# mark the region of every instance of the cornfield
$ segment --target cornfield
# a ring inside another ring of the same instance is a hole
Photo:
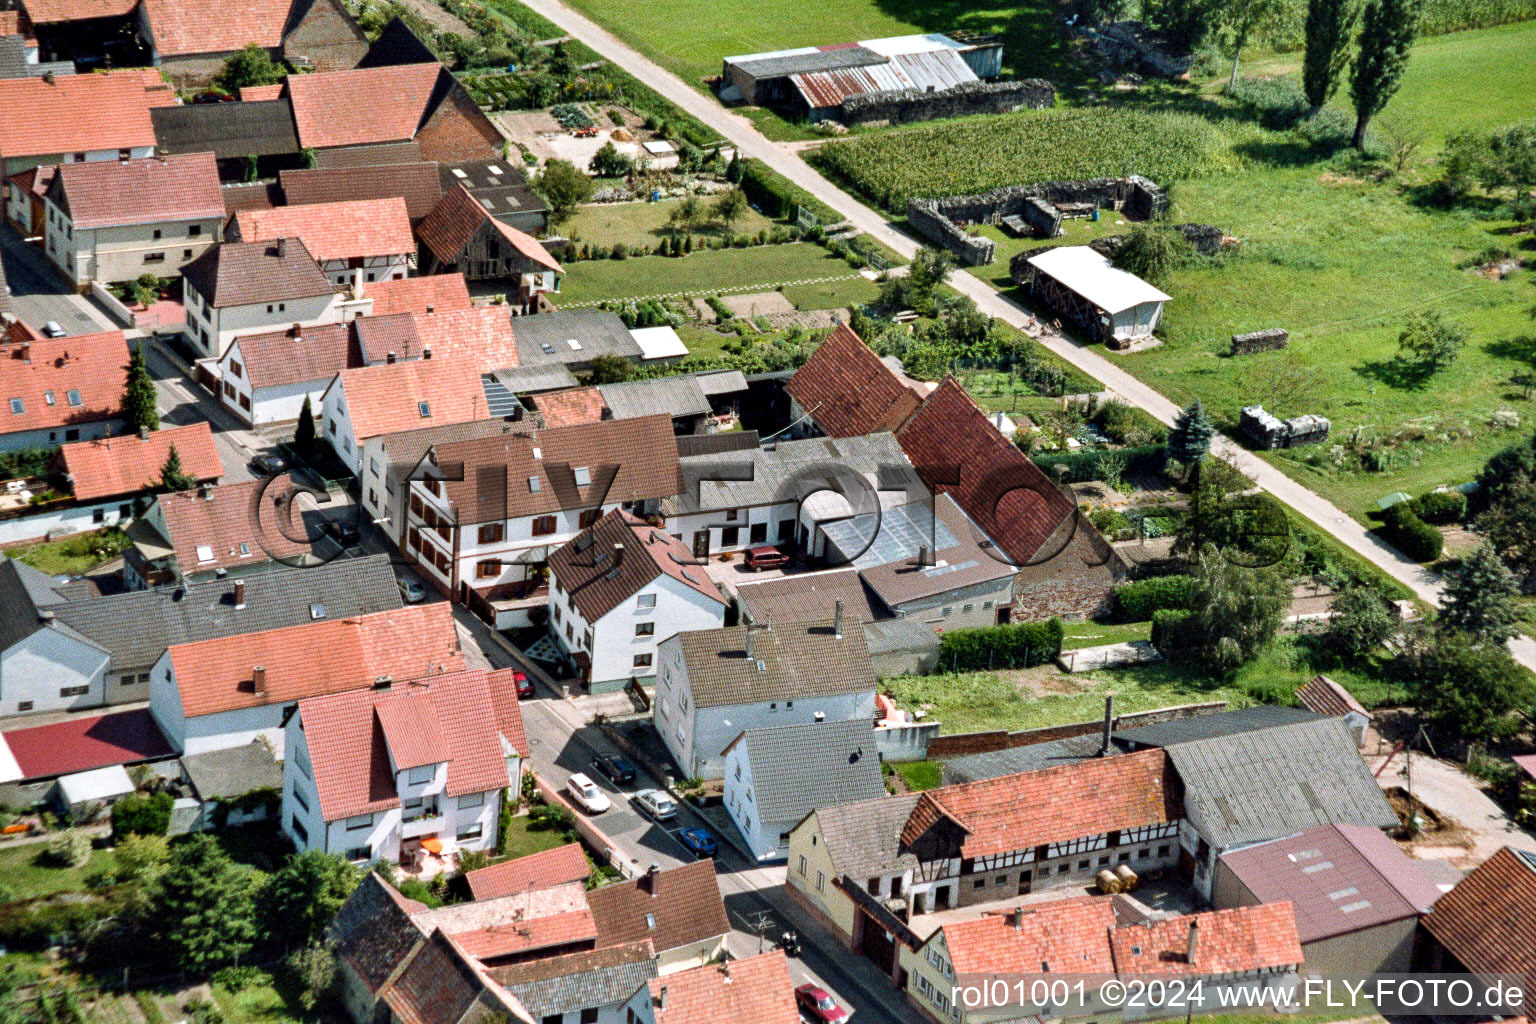
[[[815,155],[818,165],[888,211],[903,213],[907,199],[974,193],[1008,185],[1137,173],[1163,183],[1234,169],[1237,162],[1223,133],[1208,121],[1188,114],[1098,108],[1053,110],[999,116],[831,142]]]

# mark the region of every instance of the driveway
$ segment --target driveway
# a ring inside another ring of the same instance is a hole
[[[56,321],[72,336],[116,329],[117,325],[89,301],[76,293],[63,276],[38,247],[29,244],[9,225],[0,225],[0,256],[12,295],[12,310],[20,319],[36,328],[49,321]]]

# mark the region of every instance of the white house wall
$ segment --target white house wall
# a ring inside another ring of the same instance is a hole
[[[113,500],[81,505],[64,506],[0,521],[0,544],[9,544],[59,535],[93,531],[109,527],[126,525],[133,519],[133,501]]]
[[[207,358],[220,358],[235,338],[246,334],[267,332],[300,324],[304,326],[344,322],[349,312],[340,293],[237,306],[213,307],[194,288],[186,286],[187,332],[194,346]]]
[[[594,625],[586,622],[571,601],[568,588],[551,586],[549,602],[551,632],[568,653],[586,649],[584,634],[589,627],[593,633],[593,650],[587,652],[592,661],[591,690],[596,693],[620,688],[633,676],[643,681],[653,680],[657,672],[659,643],[680,632],[718,628],[724,625],[724,603],[709,598],[669,576],[661,575],[598,620]],[[635,636],[636,623],[652,622],[655,632],[649,636]],[[650,666],[635,666],[635,656],[650,655]],[[656,598],[650,608],[641,607],[643,595]],[[566,626],[571,627],[568,640]]]
[[[0,451],[14,451],[27,448],[54,447],[67,442],[95,440],[108,436],[121,426],[122,420],[114,418],[105,420],[75,423],[64,426],[0,433]]]
[[[109,657],[107,653],[53,628],[41,628],[0,654],[0,715],[92,708],[105,703],[105,678]],[[63,693],[82,688],[82,693]],[[30,703],[31,707],[22,709],[23,703]]]

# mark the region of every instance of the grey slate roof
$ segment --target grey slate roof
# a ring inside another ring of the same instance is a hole
[[[258,739],[241,746],[182,756],[181,763],[198,796],[205,802],[220,798],[234,798],[255,790],[281,788],[283,779],[282,769],[267,744]]]
[[[1076,763],[1096,756],[1102,743],[1102,735],[1096,732],[1091,734],[1000,750],[963,756],[947,760],[943,763],[943,780],[945,785],[985,780],[1011,774]]]
[[[1130,751],[1153,746],[1169,747],[1176,744],[1235,735],[1274,727],[1319,720],[1324,716],[1300,709],[1273,705],[1260,705],[1251,707],[1189,717],[1117,731],[1112,735]]]
[[[169,645],[272,629],[311,621],[313,605],[321,607],[329,619],[401,607],[401,601],[388,555],[336,560],[315,568],[276,568],[246,577],[246,608],[235,610],[232,579],[187,583],[180,588],[137,591],[72,602],[55,608],[57,618],[112,652],[114,671],[145,668],[153,664]]]
[[[758,432],[754,430],[744,430],[709,434],[681,435],[676,438],[680,458],[702,455],[712,455],[730,451],[751,451],[759,446]]]
[[[696,378],[685,376],[677,376],[602,385],[598,389],[615,419],[628,419],[648,415],[667,415],[675,418],[706,415],[710,412],[710,405]]]
[[[905,491],[907,497],[899,497],[891,504],[902,503],[926,491],[893,434],[881,433],[841,439],[821,438],[776,443],[773,447],[695,456],[682,460],[684,479],[690,483],[683,493],[662,503],[665,511],[672,515],[767,505],[806,496],[819,488],[811,486],[811,481],[825,481],[825,489],[849,493],[848,474],[859,474],[872,486],[889,493]],[[734,476],[746,476],[750,464],[750,479],[711,480],[705,476],[735,468]],[[697,489],[690,485],[695,479],[705,479]]]
[[[746,658],[746,626],[737,626],[679,633],[672,641],[680,645],[695,705],[703,708],[871,691],[875,690],[875,677],[862,629],[850,618],[841,637],[835,637],[831,620],[784,624],[754,631],[752,660]]]
[[[56,75],[75,75],[75,67],[72,61],[60,61],[29,63],[26,56],[26,40],[21,34],[0,36],[0,79],[42,77],[50,72]]]
[[[627,358],[640,358],[641,348],[616,314],[595,310],[572,310],[540,314],[517,318],[514,329],[520,365],[577,364],[589,362],[596,355],[612,355]],[[569,343],[574,338],[580,348],[572,348]]]
[[[912,853],[900,851],[900,836],[922,794],[907,793],[848,804],[818,808],[816,812],[823,840],[836,874],[861,878],[918,866],[918,860]]]
[[[744,55],[740,57],[726,58],[726,62],[755,78],[771,78],[797,74],[828,72],[888,63],[889,58],[859,46],[850,46],[810,53],[770,56]]]
[[[506,967],[489,969],[492,978],[510,991],[535,1019],[622,1003],[658,974],[656,956],[648,940],[608,948],[574,953]]]
[[[218,159],[244,159],[249,156],[271,156],[298,153],[300,149],[292,109],[287,98],[269,100],[223,103],[187,104],[150,108],[158,151],[168,154],[213,152]]]
[[[1356,824],[1388,829],[1400,823],[1360,756],[1352,738],[1341,719],[1325,718],[1265,729],[1174,744],[1165,748],[1185,788],[1184,801],[1187,817],[1220,851],[1246,843],[1276,838],[1325,824]]]
[[[0,651],[8,650],[12,646],[25,639],[45,625],[39,613],[44,609],[56,610],[65,600],[56,592],[54,579],[25,564],[9,558],[0,560]]]
[[[872,721],[849,721],[826,721],[744,731],[731,745],[745,743],[755,798],[762,823],[797,822],[815,808],[875,799],[885,793]]]
[[[547,204],[529,185],[522,170],[507,160],[474,160],[451,165],[445,164],[438,168],[440,186],[444,193],[461,184],[490,213],[503,219],[517,214],[541,214],[547,212]]]
[[[579,383],[573,373],[564,364],[542,364],[499,369],[493,373],[494,378],[515,395],[519,395],[575,387]]]
[[[864,623],[866,641],[872,656],[891,653],[930,652],[937,657],[940,645],[939,637],[932,627],[916,618],[898,618]]]

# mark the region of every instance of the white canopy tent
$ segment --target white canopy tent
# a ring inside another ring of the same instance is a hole
[[[1099,311],[1103,334],[1121,340],[1150,336],[1161,318],[1162,304],[1172,298],[1134,275],[1114,267],[1106,257],[1086,246],[1062,246],[1031,257],[1027,262],[1039,275],[1043,275]]]

